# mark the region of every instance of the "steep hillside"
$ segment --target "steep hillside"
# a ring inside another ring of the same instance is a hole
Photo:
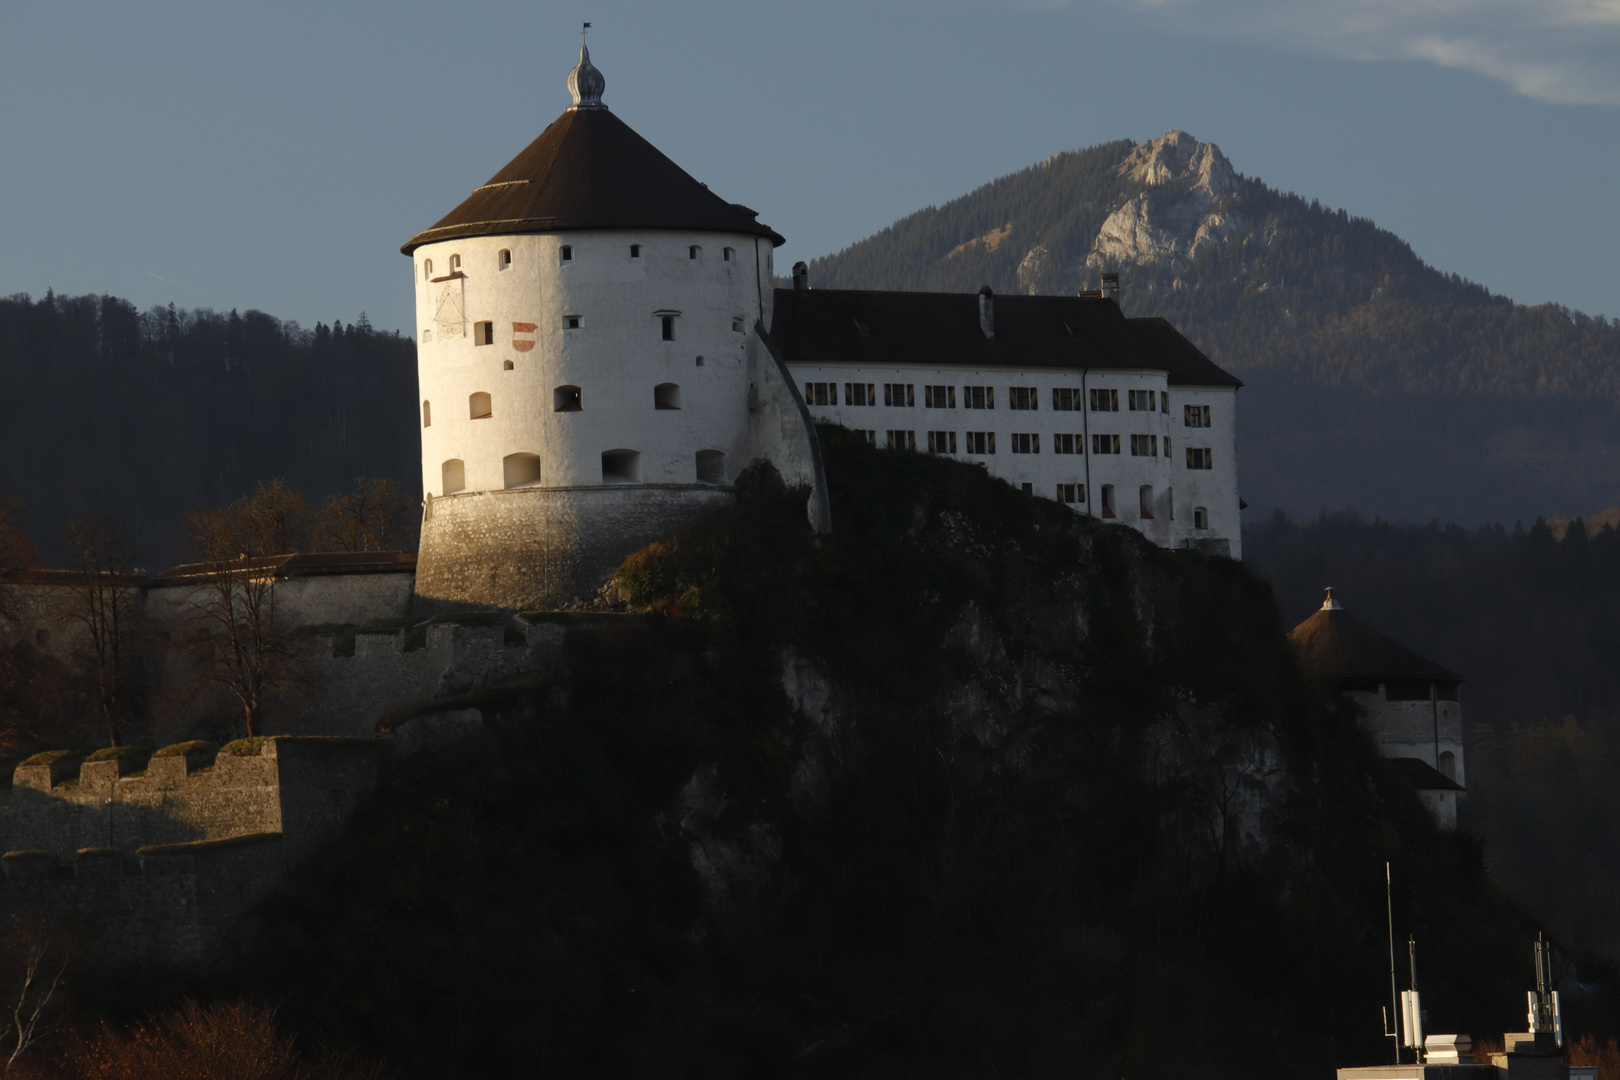
[[[1435,1026],[1513,1024],[1531,933],[1490,885],[1474,841],[1435,832],[1410,792],[1390,785],[1350,716],[1311,695],[1298,676],[1269,589],[1240,564],[1151,548],[1135,534],[1023,495],[958,462],[880,451],[828,430],[827,461],[837,532],[817,539],[805,527],[804,496],[760,480],[713,520],[627,560],[620,578],[629,612],[583,625],[545,681],[485,692],[492,727],[477,741],[407,766],[336,845],[240,932],[222,991],[281,1002],[283,1021],[384,1057],[404,1076],[1178,1076],[1321,1077],[1346,1061],[1383,1059],[1377,1012],[1387,993],[1382,862],[1394,861],[1397,933],[1418,935]]]
[[[1062,293],[1095,286],[1103,270],[1118,271],[1127,313],[1166,316],[1249,386],[1240,408],[1246,500],[1265,514],[1278,504],[1299,513],[1351,503],[1367,513],[1424,521],[1434,517],[1473,522],[1590,511],[1620,498],[1620,478],[1592,466],[1620,449],[1620,325],[1553,305],[1523,307],[1424,263],[1404,241],[1373,224],[1239,175],[1215,145],[1173,132],[1141,145],[1122,141],[1062,155],[993,182],[942,207],[930,207],[810,267],[813,286],[1002,291]]]

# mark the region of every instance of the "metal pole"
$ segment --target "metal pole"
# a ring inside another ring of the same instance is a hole
[[[1395,1055],[1395,1064],[1401,1063],[1399,1030],[1401,1013],[1396,980],[1395,955],[1393,942],[1392,894],[1390,863],[1386,861],[1386,909],[1388,930],[1389,964],[1392,1000],[1392,1011],[1395,1022],[1393,1028]]]

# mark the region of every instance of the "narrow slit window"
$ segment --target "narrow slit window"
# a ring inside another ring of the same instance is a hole
[[[433,272],[433,264],[431,259],[425,259],[423,263],[423,275],[425,280],[431,279]]]
[[[630,258],[635,259],[641,258],[641,244],[631,244],[629,247],[629,254]]]
[[[1110,484],[1104,484],[1101,489],[1101,516],[1108,518],[1116,517],[1115,509],[1114,486]]]
[[[428,400],[422,401],[422,424],[423,428],[431,426],[431,406]]]
[[[497,262],[498,266],[498,270],[503,271],[509,268],[512,262],[512,257],[509,249],[501,249],[498,253]]]
[[[671,315],[664,315],[660,317],[661,327],[661,336],[664,341],[675,341],[675,317]]]
[[[701,247],[698,245],[691,245],[689,248],[689,260],[695,261],[699,259],[701,252]]]
[[[461,271],[461,257],[457,254],[451,254],[449,262],[449,273],[456,274]]]
[[[1208,530],[1208,512],[1206,507],[1195,507],[1193,511],[1193,526],[1195,530]]]
[[[560,256],[561,263],[570,263],[573,259],[573,250],[571,245],[564,244],[560,246],[559,252]]]
[[[1140,517],[1145,520],[1150,520],[1154,518],[1153,505],[1153,489],[1151,485],[1142,485],[1139,489],[1139,509]]]

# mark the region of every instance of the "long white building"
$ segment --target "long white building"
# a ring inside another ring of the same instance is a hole
[[[602,100],[605,81],[585,49],[567,81],[574,103],[532,143],[451,212],[403,245],[412,262],[417,319],[424,512],[416,594],[427,600],[522,608],[556,605],[589,593],[627,554],[730,500],[736,476],[756,460],[771,461],[790,484],[809,484],[818,528],[829,525],[815,424],[831,421],[865,432],[875,444],[971,460],[1028,492],[1140,530],[1157,543],[1240,555],[1232,379],[1162,320],[1124,318],[1115,298],[919,294],[811,289],[796,268],[794,289],[773,289],[773,250],[784,241],[749,209],[712,193],[611,113]]]

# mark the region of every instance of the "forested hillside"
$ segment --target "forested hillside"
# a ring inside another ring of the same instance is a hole
[[[364,319],[306,330],[254,310],[245,314],[158,308],[143,313],[114,296],[58,297],[49,293],[37,301],[23,295],[0,299],[0,491],[21,500],[25,525],[52,562],[60,564],[59,529],[68,515],[110,514],[137,543],[142,564],[155,571],[180,559],[180,521],[189,510],[224,505],[252,490],[257,481],[279,477],[315,500],[349,488],[359,476],[395,479],[411,494],[419,493],[414,344],[395,334],[375,331]]]
[[[1096,286],[1103,270],[1119,272],[1127,314],[1165,316],[1248,385],[1239,402],[1244,497],[1258,511],[1355,505],[1366,513],[1423,521],[1435,516],[1473,523],[1559,513],[1590,513],[1620,500],[1620,477],[1603,463],[1620,458],[1620,323],[1553,305],[1525,307],[1424,263],[1403,240],[1373,224],[1239,175],[1214,145],[1174,132],[1147,143],[1116,142],[1065,154],[993,182],[944,206],[926,208],[848,249],[811,263],[812,286],[869,288],[1060,293]]]

